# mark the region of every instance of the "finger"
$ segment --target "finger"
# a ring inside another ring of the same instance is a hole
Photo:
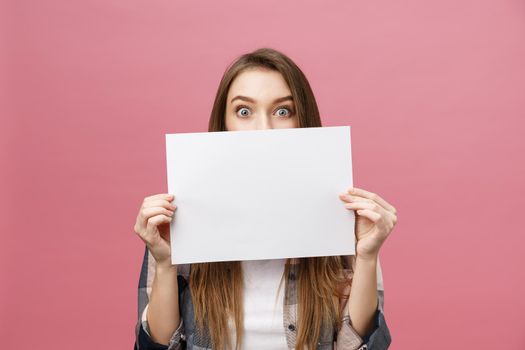
[[[150,217],[147,221],[146,228],[148,229],[145,231],[151,232],[156,230],[158,225],[171,222],[172,218],[165,215],[155,215],[157,216]]]
[[[358,214],[358,215],[366,217],[372,221],[372,222],[377,223],[380,221],[381,217],[382,216],[378,213],[370,209],[360,209],[355,212]]]
[[[379,205],[374,205],[374,203],[365,201],[353,201],[344,204],[345,208],[350,209],[356,210],[361,209],[366,209],[375,210],[374,206],[378,206]]]
[[[162,207],[152,207],[150,208],[146,208],[142,209],[140,213],[141,217],[141,221],[145,224],[149,218],[150,218],[157,215],[165,215],[169,217],[172,217],[174,213],[175,212]]]
[[[161,199],[172,200],[175,196],[171,194],[166,193],[162,193],[160,194],[152,195],[144,198],[144,202],[157,199]]]
[[[171,204],[168,200],[162,199],[153,199],[155,200],[150,200],[146,202],[143,203],[142,208],[157,207],[163,207],[167,209],[174,210],[176,209],[176,205],[175,204]]]
[[[396,213],[396,209],[392,205],[375,193],[367,191],[363,189],[352,187],[354,188],[349,188],[347,191],[348,194],[356,196],[360,196],[374,201],[376,202],[384,208],[389,211],[390,211],[395,214]]]
[[[139,228],[136,227],[135,231],[141,238],[141,239],[147,243],[153,243],[153,237],[155,236],[154,232],[159,230],[155,230],[158,225],[171,222],[172,218],[164,215],[158,215],[152,217],[148,219],[145,225],[145,229]]]
[[[345,203],[344,207],[350,210],[368,209],[373,211],[379,214],[385,218],[389,222],[389,226],[393,226],[396,223],[397,219],[396,215],[391,212],[386,210],[375,202],[371,201],[352,201],[354,202]]]
[[[368,209],[360,209],[355,212],[359,215],[359,216],[368,218],[370,220],[378,227],[384,232],[385,232],[387,236],[391,231],[393,228],[394,224],[389,220],[382,220],[383,216],[375,211]]]
[[[339,195],[339,197],[342,201],[350,203],[355,202],[365,202],[379,205],[379,204],[372,200],[367,198],[355,195],[351,195],[347,193],[343,193]]]

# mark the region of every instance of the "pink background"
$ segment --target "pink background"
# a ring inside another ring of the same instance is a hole
[[[132,229],[143,196],[166,191],[164,133],[206,131],[209,113],[220,77],[228,64],[238,55],[265,45],[281,50],[297,62],[308,77],[316,94],[325,126],[352,125],[355,186],[376,192],[399,209],[399,222],[381,251],[385,290],[385,312],[393,338],[392,349],[525,348],[525,305],[523,205],[525,169],[523,161],[525,118],[525,4],[519,0],[347,1],[262,1],[248,4],[244,1],[198,2],[115,0],[65,1],[2,1],[1,84],[1,227],[0,337],[3,348],[78,349],[132,349],[136,316],[137,284],[144,246]]]

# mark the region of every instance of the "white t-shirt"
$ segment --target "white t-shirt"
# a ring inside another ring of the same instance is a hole
[[[288,349],[285,334],[283,323],[283,314],[284,280],[277,296],[280,281],[284,271],[285,259],[273,259],[271,260],[256,260],[242,261],[242,265],[245,285],[244,292],[244,322],[243,349]],[[235,332],[232,333],[235,338]]]

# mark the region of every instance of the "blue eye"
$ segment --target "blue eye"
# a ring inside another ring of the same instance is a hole
[[[236,110],[237,114],[243,117],[247,117],[249,114],[249,109],[247,107],[243,106],[239,106]]]
[[[278,116],[282,117],[286,117],[290,115],[291,113],[289,109],[287,108],[281,107],[283,108],[279,108],[277,112]],[[283,112],[284,110],[284,114]]]

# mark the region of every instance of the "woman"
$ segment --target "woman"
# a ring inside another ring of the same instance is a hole
[[[226,348],[265,349],[386,349],[392,340],[383,315],[383,294],[382,277],[378,257],[380,248],[397,221],[395,208],[376,194],[355,187],[338,195],[345,209],[356,211],[356,256],[348,256],[221,262],[171,266],[169,238],[169,225],[176,209],[175,200],[176,194],[157,194],[145,198],[136,219],[135,232],[147,244],[139,284],[139,319],[137,323],[135,349],[222,349]],[[317,105],[308,81],[296,64],[283,54],[273,49],[264,48],[239,57],[225,72],[218,88],[209,123],[209,132],[276,128],[321,127],[321,122]],[[285,289],[279,288],[283,280]]]

